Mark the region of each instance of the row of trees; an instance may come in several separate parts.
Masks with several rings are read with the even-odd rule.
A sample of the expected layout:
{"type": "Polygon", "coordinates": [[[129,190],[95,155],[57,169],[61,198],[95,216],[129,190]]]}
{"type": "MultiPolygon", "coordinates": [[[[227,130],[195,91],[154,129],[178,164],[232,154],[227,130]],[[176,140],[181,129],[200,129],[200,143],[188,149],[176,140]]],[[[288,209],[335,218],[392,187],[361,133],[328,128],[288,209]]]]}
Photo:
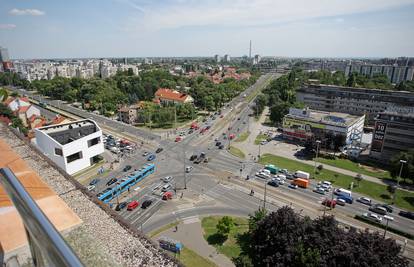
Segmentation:
{"type": "Polygon", "coordinates": [[[288,207],[283,207],[278,210],[267,215],[266,210],[259,210],[249,218],[249,231],[243,239],[242,254],[235,260],[236,266],[339,266],[408,266],[408,261],[400,255],[401,247],[393,239],[385,238],[378,232],[360,231],[353,228],[346,230],[340,227],[333,216],[320,217],[313,220],[308,217],[303,217],[288,207]]]}
{"type": "Polygon", "coordinates": [[[44,95],[57,99],[73,102],[81,102],[90,104],[90,109],[99,110],[110,113],[116,110],[118,104],[136,103],[138,100],[149,101],[153,98],[156,90],[161,87],[175,89],[177,85],[184,93],[187,86],[191,88],[188,93],[195,99],[195,104],[200,108],[211,111],[219,109],[224,103],[230,100],[256,81],[258,74],[254,75],[249,79],[238,81],[232,78],[225,79],[223,83],[219,84],[214,84],[205,77],[201,76],[193,78],[188,78],[181,76],[172,75],[167,70],[151,70],[144,71],[138,76],[133,75],[130,71],[119,72],[114,76],[106,79],[96,78],[89,79],[56,77],[50,80],[36,80],[30,83],[26,80],[20,79],[18,75],[13,73],[0,73],[0,85],[8,85],[21,86],[30,90],[35,90],[44,95]]]}
{"type": "Polygon", "coordinates": [[[390,161],[390,170],[392,177],[397,178],[399,175],[401,168],[401,164],[400,160],[403,160],[407,162],[403,165],[403,166],[401,174],[401,178],[406,182],[407,182],[407,178],[412,183],[414,184],[414,149],[411,149],[407,151],[403,151],[393,156],[390,161]]]}

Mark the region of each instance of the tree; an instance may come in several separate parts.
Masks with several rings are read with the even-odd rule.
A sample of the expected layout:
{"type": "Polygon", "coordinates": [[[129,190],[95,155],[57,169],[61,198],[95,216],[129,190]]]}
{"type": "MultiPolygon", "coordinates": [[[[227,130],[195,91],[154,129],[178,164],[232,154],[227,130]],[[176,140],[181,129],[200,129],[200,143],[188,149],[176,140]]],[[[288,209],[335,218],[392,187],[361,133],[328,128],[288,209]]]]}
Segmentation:
{"type": "Polygon", "coordinates": [[[249,231],[251,232],[255,230],[257,226],[258,222],[259,222],[264,218],[265,218],[267,214],[267,210],[264,208],[259,208],[259,209],[255,211],[253,215],[249,215],[249,231]]]}
{"type": "Polygon", "coordinates": [[[232,218],[228,216],[223,216],[218,222],[216,226],[218,234],[219,234],[225,237],[229,234],[231,230],[234,226],[234,223],[232,218]]]}
{"type": "Polygon", "coordinates": [[[254,108],[255,114],[256,116],[260,116],[264,109],[267,103],[267,99],[265,95],[264,94],[259,94],[256,98],[255,100],[255,104],[254,108]]]}
{"type": "Polygon", "coordinates": [[[401,152],[393,156],[390,160],[390,171],[393,178],[395,179],[399,176],[401,168],[401,164],[400,160],[405,160],[406,162],[403,166],[401,174],[401,179],[402,177],[405,182],[407,178],[408,179],[410,179],[413,183],[414,181],[414,149],[409,149],[411,150],[401,152]]]}
{"type": "Polygon", "coordinates": [[[288,103],[284,102],[280,102],[273,105],[270,109],[270,121],[271,119],[272,123],[277,124],[282,122],[284,116],[289,113],[289,109],[290,105],[288,103]]]}

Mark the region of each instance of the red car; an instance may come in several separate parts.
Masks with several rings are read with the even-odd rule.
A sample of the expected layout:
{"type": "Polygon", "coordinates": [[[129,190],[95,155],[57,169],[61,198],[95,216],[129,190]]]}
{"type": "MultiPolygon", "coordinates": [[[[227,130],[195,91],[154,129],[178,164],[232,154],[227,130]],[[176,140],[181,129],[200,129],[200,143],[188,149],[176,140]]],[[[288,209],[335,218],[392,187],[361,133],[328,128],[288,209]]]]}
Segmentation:
{"type": "Polygon", "coordinates": [[[177,138],[176,136],[175,142],[179,142],[182,141],[182,137],[178,136],[177,138]]]}
{"type": "Polygon", "coordinates": [[[162,197],[163,201],[164,200],[172,199],[172,192],[165,192],[162,197]]]}
{"type": "Polygon", "coordinates": [[[229,137],[230,141],[231,140],[235,138],[235,134],[230,134],[229,137]]]}
{"type": "Polygon", "coordinates": [[[139,202],[135,200],[131,202],[130,202],[127,207],[127,210],[130,211],[134,210],[135,208],[139,206],[139,202]]]}
{"type": "Polygon", "coordinates": [[[335,208],[336,204],[336,200],[326,199],[322,202],[322,205],[324,205],[328,207],[335,208]]]}

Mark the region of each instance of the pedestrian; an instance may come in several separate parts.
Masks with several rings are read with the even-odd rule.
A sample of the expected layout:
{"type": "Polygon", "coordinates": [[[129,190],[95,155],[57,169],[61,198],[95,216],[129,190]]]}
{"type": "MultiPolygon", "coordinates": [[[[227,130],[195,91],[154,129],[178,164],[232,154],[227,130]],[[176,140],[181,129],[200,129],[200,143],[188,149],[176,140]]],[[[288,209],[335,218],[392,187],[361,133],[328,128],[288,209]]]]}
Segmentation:
{"type": "Polygon", "coordinates": [[[178,230],[178,226],[176,224],[175,228],[175,232],[179,231],[178,230]]]}

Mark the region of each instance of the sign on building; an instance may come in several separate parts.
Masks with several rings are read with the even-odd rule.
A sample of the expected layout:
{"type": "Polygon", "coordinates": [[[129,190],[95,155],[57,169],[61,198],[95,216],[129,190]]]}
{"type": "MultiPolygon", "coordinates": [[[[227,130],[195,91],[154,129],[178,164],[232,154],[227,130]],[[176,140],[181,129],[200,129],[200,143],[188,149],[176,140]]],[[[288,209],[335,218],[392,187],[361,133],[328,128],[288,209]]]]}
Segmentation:
{"type": "Polygon", "coordinates": [[[375,127],[374,136],[373,134],[373,139],[371,147],[371,151],[378,152],[382,152],[382,149],[385,135],[386,129],[387,124],[383,122],[376,122],[375,127]]]}

